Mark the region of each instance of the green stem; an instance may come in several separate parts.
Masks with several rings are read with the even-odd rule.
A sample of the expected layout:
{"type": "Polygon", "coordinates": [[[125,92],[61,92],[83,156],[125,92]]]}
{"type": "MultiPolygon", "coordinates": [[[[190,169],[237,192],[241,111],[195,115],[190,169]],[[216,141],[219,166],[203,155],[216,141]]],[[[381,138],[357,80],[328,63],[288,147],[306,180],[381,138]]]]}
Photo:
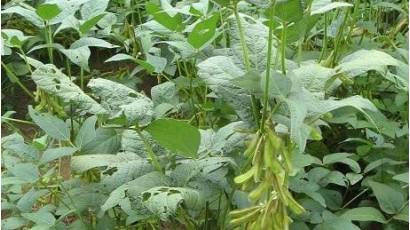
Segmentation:
{"type": "Polygon", "coordinates": [[[10,78],[14,80],[23,90],[27,95],[34,99],[35,99],[34,95],[30,92],[13,72],[7,65],[2,62],[1,63],[1,64],[10,78]]]}
{"type": "MultiPolygon", "coordinates": [[[[249,72],[251,68],[249,58],[248,49],[246,45],[246,42],[242,25],[237,6],[235,3],[234,8],[234,12],[235,18],[237,25],[240,38],[240,42],[242,47],[244,63],[246,71],[248,71],[249,72]]],[[[254,95],[251,95],[251,102],[253,114],[255,120],[258,126],[259,119],[259,115],[258,110],[259,112],[258,105],[256,99],[254,95]]]]}
{"type": "Polygon", "coordinates": [[[281,44],[281,63],[282,71],[283,75],[286,75],[286,65],[285,58],[286,40],[286,32],[287,26],[286,22],[283,22],[282,25],[283,29],[282,27],[281,44]]]}
{"type": "Polygon", "coordinates": [[[45,35],[47,46],[48,54],[50,63],[53,64],[53,53],[52,42],[52,38],[51,29],[48,23],[49,22],[45,22],[45,27],[44,29],[45,35]]]}
{"type": "Polygon", "coordinates": [[[346,10],[346,11],[342,24],[339,29],[337,33],[334,46],[334,50],[331,63],[333,68],[334,64],[335,65],[337,58],[337,53],[339,49],[341,39],[343,35],[343,31],[349,14],[349,10],[346,10]]]}
{"type": "Polygon", "coordinates": [[[82,66],[80,69],[80,87],[83,91],[84,89],[84,70],[82,66]]]}
{"type": "Polygon", "coordinates": [[[327,30],[328,20],[328,16],[326,12],[324,15],[325,22],[324,29],[324,33],[322,49],[319,60],[318,62],[320,63],[323,58],[325,53],[326,53],[327,45],[327,30]]]}
{"type": "Polygon", "coordinates": [[[264,98],[263,111],[260,126],[262,133],[264,129],[264,125],[267,114],[268,103],[269,99],[269,83],[271,72],[272,55],[273,37],[274,23],[273,19],[274,15],[276,1],[274,0],[271,9],[271,15],[269,21],[269,27],[268,44],[268,48],[266,68],[265,85],[264,98]]]}
{"type": "Polygon", "coordinates": [[[35,125],[35,123],[23,120],[11,118],[2,116],[1,119],[4,120],[2,119],[6,120],[20,123],[32,125],[35,125]]]}
{"type": "Polygon", "coordinates": [[[28,63],[26,54],[22,48],[20,47],[18,48],[21,53],[22,53],[23,57],[23,58],[28,69],[31,74],[33,73],[32,69],[29,63],[28,63]]]}
{"type": "Polygon", "coordinates": [[[138,127],[134,129],[137,133],[141,140],[142,140],[147,151],[147,157],[151,162],[155,169],[160,172],[164,172],[162,170],[162,168],[157,158],[157,157],[153,151],[150,144],[146,138],[144,136],[139,128],[138,127]]]}

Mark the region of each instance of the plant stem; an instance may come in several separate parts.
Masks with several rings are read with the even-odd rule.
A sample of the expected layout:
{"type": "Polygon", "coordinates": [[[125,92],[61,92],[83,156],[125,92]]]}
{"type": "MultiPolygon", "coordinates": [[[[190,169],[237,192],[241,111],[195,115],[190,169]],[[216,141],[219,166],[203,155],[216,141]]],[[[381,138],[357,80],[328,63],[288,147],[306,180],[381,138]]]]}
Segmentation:
{"type": "Polygon", "coordinates": [[[281,63],[282,71],[283,75],[286,75],[286,65],[285,58],[286,40],[286,32],[287,26],[286,22],[283,22],[282,25],[281,45],[281,63]]]}
{"type": "Polygon", "coordinates": [[[47,45],[48,54],[50,63],[53,64],[54,64],[53,59],[53,55],[52,42],[52,38],[51,29],[48,23],[49,22],[45,22],[45,29],[44,27],[46,41],[47,45]]]}
{"type": "Polygon", "coordinates": [[[22,48],[20,47],[18,48],[21,53],[22,53],[23,57],[23,58],[28,69],[31,74],[33,73],[32,69],[29,63],[28,63],[26,54],[22,48]]]}
{"type": "MultiPolygon", "coordinates": [[[[242,47],[244,63],[246,71],[250,71],[251,66],[250,65],[248,50],[247,45],[246,47],[246,42],[242,25],[237,6],[235,3],[234,8],[234,12],[235,18],[237,25],[240,38],[240,42],[242,47]]],[[[258,107],[256,99],[254,95],[251,95],[251,102],[253,114],[255,120],[258,126],[259,119],[258,108],[258,107]]]]}
{"type": "Polygon", "coordinates": [[[83,91],[84,89],[84,70],[82,66],[80,69],[80,87],[83,91]]]}
{"type": "Polygon", "coordinates": [[[346,12],[342,23],[337,33],[334,46],[334,50],[331,63],[331,67],[333,67],[335,65],[337,58],[337,53],[339,49],[341,38],[343,35],[343,31],[349,14],[349,10],[346,10],[346,12]]]}
{"type": "Polygon", "coordinates": [[[271,71],[272,55],[273,38],[274,22],[273,20],[274,16],[276,1],[274,0],[271,9],[271,14],[269,20],[269,29],[268,42],[268,46],[267,61],[266,66],[265,87],[264,96],[263,111],[262,116],[260,124],[260,129],[263,133],[264,127],[264,125],[267,114],[268,103],[269,99],[269,83],[271,71]]]}
{"type": "Polygon", "coordinates": [[[326,53],[327,45],[327,29],[328,19],[328,15],[326,12],[324,15],[325,22],[324,29],[324,33],[322,49],[319,60],[318,59],[319,64],[323,58],[324,54],[326,53]]]}
{"type": "Polygon", "coordinates": [[[7,65],[2,62],[1,63],[1,64],[10,78],[14,80],[23,90],[25,93],[33,99],[35,99],[34,95],[30,92],[13,72],[7,65]]]}
{"type": "Polygon", "coordinates": [[[147,153],[147,158],[149,159],[156,170],[163,173],[162,168],[157,158],[157,157],[153,151],[150,144],[146,138],[144,136],[138,126],[134,129],[135,130],[140,138],[143,142],[148,154],[147,153]]]}

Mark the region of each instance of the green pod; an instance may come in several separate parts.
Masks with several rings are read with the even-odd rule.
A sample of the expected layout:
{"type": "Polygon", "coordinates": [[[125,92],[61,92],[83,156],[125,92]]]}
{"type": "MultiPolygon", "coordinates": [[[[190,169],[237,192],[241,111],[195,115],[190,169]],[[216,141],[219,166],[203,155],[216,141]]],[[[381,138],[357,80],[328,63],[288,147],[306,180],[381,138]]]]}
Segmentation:
{"type": "Polygon", "coordinates": [[[298,215],[304,213],[305,211],[305,210],[293,197],[289,191],[287,191],[287,194],[288,206],[294,213],[298,215]]]}
{"type": "Polygon", "coordinates": [[[232,219],[230,222],[230,225],[233,227],[246,223],[250,222],[254,220],[258,217],[259,211],[260,210],[256,210],[252,212],[239,218],[232,219]]]}
{"type": "Polygon", "coordinates": [[[290,172],[293,170],[292,160],[291,151],[287,150],[289,149],[284,148],[282,152],[282,155],[284,159],[287,171],[290,172]]]}
{"type": "Polygon", "coordinates": [[[260,140],[260,138],[259,134],[256,134],[252,139],[250,143],[244,153],[244,156],[248,157],[252,155],[257,149],[258,144],[260,140]]]}
{"type": "Polygon", "coordinates": [[[252,201],[256,201],[256,200],[260,199],[261,196],[266,192],[269,187],[269,185],[266,180],[258,185],[256,189],[255,189],[251,192],[250,192],[248,196],[252,201]]]}
{"type": "Polygon", "coordinates": [[[280,151],[283,146],[283,142],[281,138],[274,134],[274,132],[270,129],[267,130],[267,135],[270,142],[273,147],[273,151],[274,149],[275,153],[278,153],[280,151]]]}
{"type": "Polygon", "coordinates": [[[260,206],[255,206],[251,207],[237,210],[234,210],[229,213],[229,216],[233,219],[238,218],[242,216],[247,215],[247,214],[260,209],[260,206]]]}
{"type": "Polygon", "coordinates": [[[242,184],[244,183],[253,177],[257,170],[256,171],[256,167],[253,166],[253,167],[246,172],[234,178],[234,182],[237,184],[242,184]]]}

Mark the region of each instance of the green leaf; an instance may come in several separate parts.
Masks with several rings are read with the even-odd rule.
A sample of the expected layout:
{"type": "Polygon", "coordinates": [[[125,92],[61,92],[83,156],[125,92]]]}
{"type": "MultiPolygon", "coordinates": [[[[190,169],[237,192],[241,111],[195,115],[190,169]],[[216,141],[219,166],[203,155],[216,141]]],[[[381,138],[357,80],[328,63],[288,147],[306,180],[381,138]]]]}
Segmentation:
{"type": "Polygon", "coordinates": [[[341,230],[339,229],[348,230],[360,230],[360,228],[355,225],[348,220],[345,219],[340,217],[330,217],[332,218],[327,218],[323,221],[324,222],[319,224],[313,229],[316,230],[341,230]]]}
{"type": "Polygon", "coordinates": [[[31,163],[18,163],[7,169],[12,173],[12,174],[18,178],[30,183],[34,182],[38,180],[40,176],[40,173],[36,165],[35,165],[31,163]]]}
{"type": "Polygon", "coordinates": [[[14,13],[19,15],[23,17],[28,21],[32,23],[36,26],[40,28],[42,28],[44,27],[44,23],[42,19],[38,16],[34,10],[34,9],[30,10],[22,7],[20,6],[13,6],[1,11],[1,14],[12,14],[14,13]]]}
{"type": "Polygon", "coordinates": [[[47,149],[43,154],[41,159],[40,160],[39,164],[44,164],[62,157],[65,156],[70,156],[77,151],[78,151],[78,149],[73,147],[61,147],[59,148],[55,148],[47,149]]]}
{"type": "Polygon", "coordinates": [[[158,141],[160,145],[181,156],[188,157],[196,157],[200,142],[200,134],[197,128],[194,127],[185,122],[172,119],[160,119],[151,123],[146,129],[152,136],[154,140],[158,141]]]}
{"type": "Polygon", "coordinates": [[[275,10],[275,16],[286,22],[296,22],[302,19],[303,15],[303,1],[299,0],[288,0],[286,1],[279,1],[276,3],[275,10]]]}
{"type": "Polygon", "coordinates": [[[83,111],[88,112],[92,114],[102,114],[106,113],[105,109],[100,105],[93,99],[85,93],[75,84],[71,81],[69,77],[64,74],[58,69],[54,65],[48,64],[40,67],[33,72],[32,78],[39,88],[43,90],[52,95],[58,96],[60,98],[66,103],[70,103],[74,105],[74,109],[75,108],[82,112],[83,111]]]}
{"type": "Polygon", "coordinates": [[[77,134],[76,138],[75,139],[75,145],[80,148],[82,147],[91,141],[96,137],[95,125],[96,125],[97,118],[96,116],[92,116],[92,117],[87,118],[83,123],[80,129],[77,134]]]}
{"type": "Polygon", "coordinates": [[[369,184],[380,206],[383,211],[389,214],[395,214],[399,213],[405,202],[403,195],[401,192],[397,191],[390,186],[388,185],[372,181],[369,181],[369,184]]]}
{"type": "Polygon", "coordinates": [[[38,112],[31,107],[33,106],[29,106],[29,114],[32,119],[40,128],[46,132],[49,136],[58,140],[63,140],[67,141],[70,140],[70,131],[68,127],[65,122],[56,117],[49,114],[41,113],[38,112]]]}
{"type": "Polygon", "coordinates": [[[83,37],[71,44],[70,48],[74,49],[85,46],[88,47],[93,47],[110,48],[116,48],[120,46],[114,45],[104,40],[98,38],[92,37],[83,37]]]}
{"type": "Polygon", "coordinates": [[[203,204],[203,200],[198,191],[191,189],[187,188],[175,187],[156,187],[146,191],[141,195],[143,203],[152,213],[158,216],[162,220],[166,221],[172,215],[176,213],[177,209],[180,205],[184,204],[185,207],[198,209],[202,208],[203,204]]]}
{"type": "Polygon", "coordinates": [[[392,177],[392,179],[403,182],[408,184],[409,182],[409,172],[404,173],[400,174],[399,174],[392,177]]]}
{"type": "Polygon", "coordinates": [[[326,155],[323,159],[323,164],[327,165],[337,163],[342,163],[347,165],[356,173],[360,173],[361,169],[359,164],[355,161],[353,159],[347,158],[349,157],[353,155],[354,154],[344,153],[334,153],[332,154],[326,155]]]}
{"type": "Polygon", "coordinates": [[[85,34],[89,32],[105,15],[105,13],[103,13],[89,19],[79,26],[79,31],[83,34],[85,34]]]}
{"type": "Polygon", "coordinates": [[[198,23],[195,26],[191,32],[188,36],[188,41],[194,48],[199,49],[207,43],[211,41],[214,37],[216,29],[216,25],[218,21],[219,17],[219,14],[215,14],[209,18],[198,23]]]}
{"type": "Polygon", "coordinates": [[[96,134],[95,138],[90,141],[86,144],[85,144],[81,150],[82,153],[91,154],[112,154],[116,153],[119,149],[120,148],[121,138],[120,133],[118,133],[115,129],[109,128],[99,128],[96,130],[96,134]]]}
{"type": "Polygon", "coordinates": [[[50,227],[54,225],[56,220],[54,216],[50,213],[49,212],[39,211],[40,212],[28,213],[22,213],[21,215],[25,218],[35,223],[40,225],[42,224],[46,225],[50,227]]]}
{"type": "Polygon", "coordinates": [[[146,9],[149,14],[153,16],[156,21],[168,29],[172,31],[174,31],[181,32],[184,28],[183,20],[182,15],[177,13],[173,16],[169,15],[166,11],[162,9],[157,5],[153,3],[149,2],[146,5],[146,9]]]}
{"type": "MultiPolygon", "coordinates": [[[[32,188],[21,197],[18,201],[16,205],[18,209],[22,212],[31,212],[34,204],[38,201],[39,198],[47,194],[48,192],[49,191],[45,189],[36,191],[34,188],[32,188]]],[[[5,177],[1,178],[4,179],[4,178],[5,177]]]]}
{"type": "Polygon", "coordinates": [[[341,217],[351,221],[373,221],[381,223],[387,223],[386,219],[385,218],[381,212],[377,209],[372,207],[359,207],[357,208],[349,209],[341,215],[341,217]]]}
{"type": "Polygon", "coordinates": [[[126,54],[118,53],[120,54],[116,54],[106,60],[105,61],[105,62],[109,62],[120,61],[129,60],[135,62],[138,60],[134,57],[130,55],[126,54]]]}
{"type": "Polygon", "coordinates": [[[43,20],[48,21],[54,18],[58,15],[59,15],[61,11],[59,7],[55,4],[41,4],[43,5],[39,5],[36,10],[36,14],[43,19],[43,20]]]}
{"type": "Polygon", "coordinates": [[[2,229],[12,230],[15,229],[22,229],[20,228],[27,224],[28,221],[25,219],[21,217],[7,217],[9,218],[2,219],[1,224],[2,229]]]}
{"type": "Polygon", "coordinates": [[[64,49],[60,49],[60,53],[61,51],[71,62],[89,72],[90,70],[88,64],[89,59],[91,54],[90,48],[86,46],[82,46],[77,48],[64,49]]]}
{"type": "Polygon", "coordinates": [[[93,91],[93,93],[101,99],[101,105],[109,112],[110,118],[119,118],[125,116],[127,119],[128,124],[132,125],[137,124],[141,126],[148,125],[151,121],[154,113],[153,109],[154,105],[151,99],[140,93],[122,84],[108,80],[100,78],[96,79],[91,79],[87,86],[93,91]]]}
{"type": "Polygon", "coordinates": [[[388,54],[384,52],[376,50],[359,50],[343,58],[340,63],[336,68],[345,73],[351,77],[357,76],[370,70],[374,70],[382,72],[384,71],[386,66],[398,66],[400,62],[388,54]]]}
{"type": "Polygon", "coordinates": [[[325,13],[334,9],[345,7],[350,7],[354,6],[350,3],[344,2],[332,2],[332,0],[313,0],[311,8],[311,15],[320,14],[325,13]]]}

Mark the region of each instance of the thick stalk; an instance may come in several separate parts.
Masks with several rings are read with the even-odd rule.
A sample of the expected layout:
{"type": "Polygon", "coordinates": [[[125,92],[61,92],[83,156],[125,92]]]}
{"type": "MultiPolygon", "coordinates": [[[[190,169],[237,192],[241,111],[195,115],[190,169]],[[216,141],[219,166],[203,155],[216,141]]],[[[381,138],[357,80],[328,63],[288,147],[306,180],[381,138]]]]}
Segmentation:
{"type": "Polygon", "coordinates": [[[285,58],[286,40],[286,32],[287,26],[286,22],[283,22],[282,25],[281,45],[281,63],[282,71],[283,75],[286,75],[286,65],[285,58]]]}
{"type": "MultiPolygon", "coordinates": [[[[242,25],[241,21],[237,7],[237,5],[234,6],[234,11],[235,19],[237,24],[240,40],[241,45],[242,47],[244,63],[246,71],[250,71],[251,68],[249,58],[248,49],[246,45],[246,42],[242,25]]],[[[254,95],[251,95],[251,102],[254,119],[255,119],[256,123],[258,123],[259,119],[258,108],[257,101],[254,95]]]]}
{"type": "Polygon", "coordinates": [[[349,10],[346,10],[346,11],[342,24],[339,29],[337,33],[335,41],[334,50],[331,63],[332,64],[331,68],[332,67],[335,65],[337,58],[339,48],[341,39],[343,35],[344,28],[349,14],[349,10]]]}
{"type": "Polygon", "coordinates": [[[34,99],[35,99],[34,95],[24,86],[19,79],[7,65],[2,62],[1,63],[1,64],[5,70],[6,72],[10,77],[11,78],[15,80],[15,81],[27,95],[34,99]]]}
{"type": "Polygon", "coordinates": [[[264,96],[263,111],[260,126],[261,131],[263,132],[265,121],[267,115],[268,109],[267,111],[268,106],[269,96],[269,82],[271,73],[272,53],[273,40],[274,20],[273,22],[276,1],[274,1],[272,6],[271,9],[271,14],[269,20],[269,25],[268,46],[267,61],[266,65],[265,86],[264,96]]]}
{"type": "Polygon", "coordinates": [[[157,171],[162,172],[162,168],[157,158],[157,157],[153,151],[149,142],[148,141],[141,132],[139,128],[137,127],[138,128],[134,129],[137,133],[141,140],[142,140],[147,151],[147,156],[153,166],[157,171]]]}
{"type": "Polygon", "coordinates": [[[320,63],[323,58],[324,54],[326,53],[327,45],[327,30],[328,20],[328,16],[326,12],[324,15],[325,22],[324,29],[324,33],[322,49],[319,60],[318,62],[320,63]]]}
{"type": "Polygon", "coordinates": [[[47,45],[48,54],[49,58],[49,62],[52,64],[54,63],[53,60],[53,53],[52,42],[52,38],[51,29],[47,21],[45,24],[44,33],[45,31],[45,37],[47,45]]]}

